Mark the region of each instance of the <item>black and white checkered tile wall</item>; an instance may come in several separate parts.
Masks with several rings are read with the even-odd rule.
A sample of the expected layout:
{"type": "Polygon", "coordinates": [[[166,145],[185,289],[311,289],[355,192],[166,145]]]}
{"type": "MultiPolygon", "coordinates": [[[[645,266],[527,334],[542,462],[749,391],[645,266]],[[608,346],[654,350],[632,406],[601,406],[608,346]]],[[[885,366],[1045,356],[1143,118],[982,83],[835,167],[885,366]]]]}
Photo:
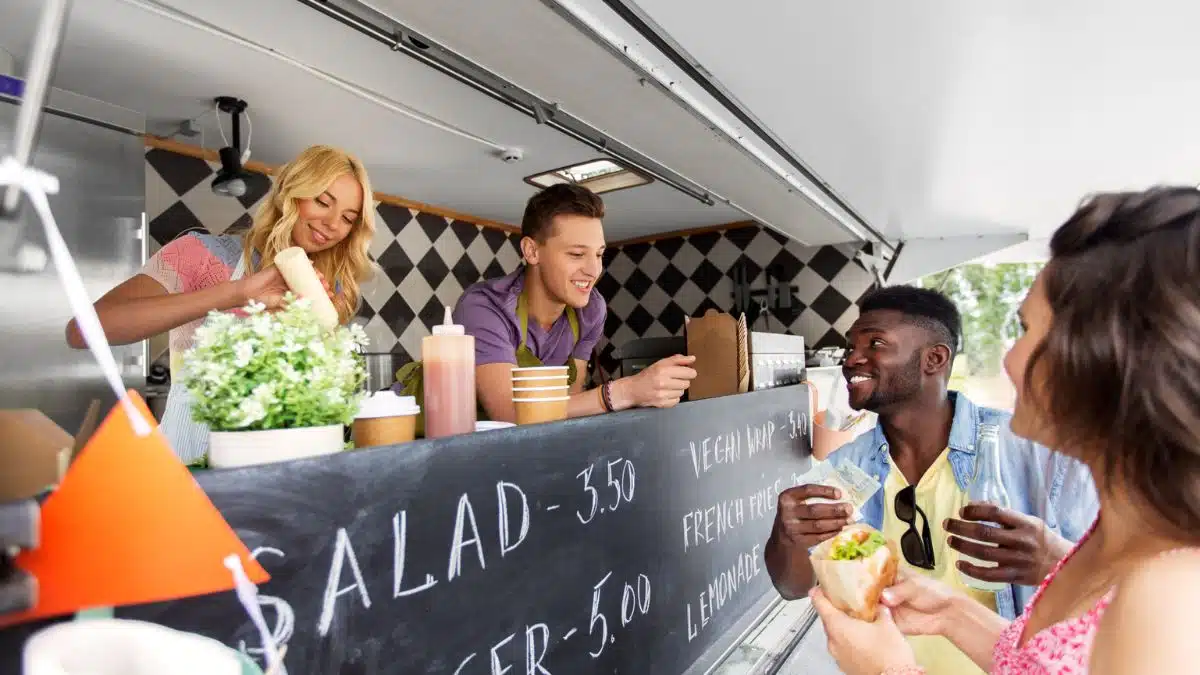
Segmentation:
{"type": "MultiPolygon", "coordinates": [[[[598,366],[611,375],[617,370],[612,348],[635,338],[679,335],[686,316],[701,316],[709,307],[729,311],[733,306],[733,270],[744,269],[752,289],[762,289],[767,267],[796,287],[795,302],[789,310],[772,310],[769,317],[759,319],[753,329],[800,334],[814,347],[838,344],[857,315],[856,300],[872,286],[872,277],[853,257],[859,244],[805,248],[769,230],[753,226],[665,239],[609,249],[607,271],[597,285],[609,304],[604,343],[598,355],[598,366]]],[[[421,339],[442,319],[443,306],[454,304],[465,287],[479,280],[512,272],[520,264],[517,238],[508,232],[382,203],[377,208],[377,232],[370,249],[378,268],[376,276],[364,285],[360,317],[375,352],[394,352],[407,357],[419,353],[421,339]]],[[[153,238],[159,246],[190,230],[219,234],[248,227],[258,203],[270,188],[269,177],[254,174],[246,195],[238,199],[216,196],[208,187],[217,165],[154,147],[146,152],[147,213],[153,238]]]]}
{"type": "Polygon", "coordinates": [[[686,316],[701,316],[709,307],[728,312],[734,307],[733,290],[734,269],[742,268],[751,291],[766,289],[766,269],[795,288],[790,309],[773,309],[757,319],[751,330],[803,335],[809,348],[844,345],[846,331],[858,315],[856,301],[873,286],[873,277],[854,257],[862,244],[806,247],[765,228],[750,226],[716,232],[708,232],[624,246],[609,251],[605,276],[596,284],[610,304],[605,333],[607,340],[599,355],[600,366],[611,375],[620,365],[613,359],[613,349],[635,338],[680,335],[686,316]]]}

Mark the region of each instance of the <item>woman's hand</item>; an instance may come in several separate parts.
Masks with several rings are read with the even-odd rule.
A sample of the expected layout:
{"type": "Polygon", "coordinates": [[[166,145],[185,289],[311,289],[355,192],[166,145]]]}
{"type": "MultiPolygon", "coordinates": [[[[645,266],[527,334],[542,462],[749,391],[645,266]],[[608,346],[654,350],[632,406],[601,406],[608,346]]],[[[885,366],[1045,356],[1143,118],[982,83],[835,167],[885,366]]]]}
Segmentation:
{"type": "Polygon", "coordinates": [[[919,573],[901,570],[899,582],[883,591],[880,602],[891,610],[892,618],[898,629],[906,635],[944,635],[945,621],[951,620],[950,613],[953,608],[953,601],[960,596],[948,586],[919,573]]]}
{"type": "MultiPolygon", "coordinates": [[[[274,311],[282,308],[285,294],[290,290],[278,268],[274,266],[270,266],[238,281],[242,295],[246,302],[255,301],[262,303],[268,311],[274,311]]],[[[317,275],[328,296],[332,299],[333,294],[332,288],[321,272],[317,270],[317,275]]]]}
{"type": "Polygon", "coordinates": [[[875,622],[871,623],[852,618],[835,608],[819,587],[810,590],[809,596],[824,626],[828,642],[828,649],[842,671],[847,675],[878,675],[889,669],[915,666],[916,662],[911,648],[894,621],[888,608],[881,605],[875,622]]]}

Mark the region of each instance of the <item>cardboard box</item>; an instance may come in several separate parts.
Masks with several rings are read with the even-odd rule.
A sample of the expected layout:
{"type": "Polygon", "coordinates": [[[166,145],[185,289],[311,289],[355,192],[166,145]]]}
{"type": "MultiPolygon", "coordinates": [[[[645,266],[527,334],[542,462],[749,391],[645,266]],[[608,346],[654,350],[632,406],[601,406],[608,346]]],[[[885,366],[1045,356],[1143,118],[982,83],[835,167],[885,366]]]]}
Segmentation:
{"type": "Polygon", "coordinates": [[[694,364],[697,375],[688,388],[688,399],[693,401],[735,394],[739,393],[738,361],[738,322],[730,315],[710,308],[704,316],[690,319],[686,326],[687,353],[697,358],[694,364]]]}
{"type": "Polygon", "coordinates": [[[36,409],[14,409],[0,410],[0,503],[34,497],[60,481],[71,461],[94,431],[98,423],[100,402],[94,400],[77,435],[73,436],[36,409]]]}

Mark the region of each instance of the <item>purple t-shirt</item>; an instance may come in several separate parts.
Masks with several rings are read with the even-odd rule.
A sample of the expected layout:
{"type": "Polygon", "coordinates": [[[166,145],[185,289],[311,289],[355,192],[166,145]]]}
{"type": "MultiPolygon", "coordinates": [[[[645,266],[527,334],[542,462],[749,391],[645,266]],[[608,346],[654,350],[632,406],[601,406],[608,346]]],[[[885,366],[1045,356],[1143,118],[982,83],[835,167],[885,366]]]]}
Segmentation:
{"type": "MultiPolygon", "coordinates": [[[[519,322],[516,313],[517,300],[524,284],[524,267],[506,276],[478,282],[464,291],[453,312],[455,323],[465,326],[465,332],[475,337],[476,366],[498,363],[516,364],[516,350],[521,341],[519,322]]],[[[576,345],[566,312],[546,332],[532,317],[528,323],[528,333],[525,340],[527,348],[546,365],[566,365],[569,357],[586,361],[591,359],[592,353],[603,333],[607,306],[598,291],[593,287],[587,306],[577,310],[580,336],[576,345]]]]}

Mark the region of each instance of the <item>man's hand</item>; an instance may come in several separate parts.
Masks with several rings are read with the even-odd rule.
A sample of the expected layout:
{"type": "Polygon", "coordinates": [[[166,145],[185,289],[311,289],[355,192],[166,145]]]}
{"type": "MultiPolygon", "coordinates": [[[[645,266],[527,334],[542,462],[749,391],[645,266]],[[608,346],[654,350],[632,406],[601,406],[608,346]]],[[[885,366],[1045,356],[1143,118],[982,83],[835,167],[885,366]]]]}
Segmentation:
{"type": "Polygon", "coordinates": [[[960,519],[947,519],[943,525],[946,532],[953,535],[948,540],[949,546],[961,553],[983,561],[997,563],[997,567],[982,567],[963,561],[958,561],[958,569],[972,577],[985,581],[1019,584],[1029,586],[1038,586],[1052,569],[1070,550],[1072,544],[1052,531],[1039,518],[987,503],[976,502],[963,507],[960,519]],[[995,527],[972,521],[992,522],[1001,526],[995,527]]]}
{"type": "Polygon", "coordinates": [[[627,378],[629,386],[625,389],[630,399],[629,403],[634,407],[671,408],[679,402],[692,381],[697,375],[697,371],[692,367],[697,357],[677,355],[659,360],[635,375],[627,378]]]}
{"type": "Polygon", "coordinates": [[[853,508],[847,503],[820,503],[810,504],[805,501],[812,498],[840,499],[842,495],[838,489],[823,485],[802,485],[787,489],[780,494],[778,501],[777,522],[781,536],[790,542],[806,548],[813,546],[833,537],[847,525],[853,508]]]}

